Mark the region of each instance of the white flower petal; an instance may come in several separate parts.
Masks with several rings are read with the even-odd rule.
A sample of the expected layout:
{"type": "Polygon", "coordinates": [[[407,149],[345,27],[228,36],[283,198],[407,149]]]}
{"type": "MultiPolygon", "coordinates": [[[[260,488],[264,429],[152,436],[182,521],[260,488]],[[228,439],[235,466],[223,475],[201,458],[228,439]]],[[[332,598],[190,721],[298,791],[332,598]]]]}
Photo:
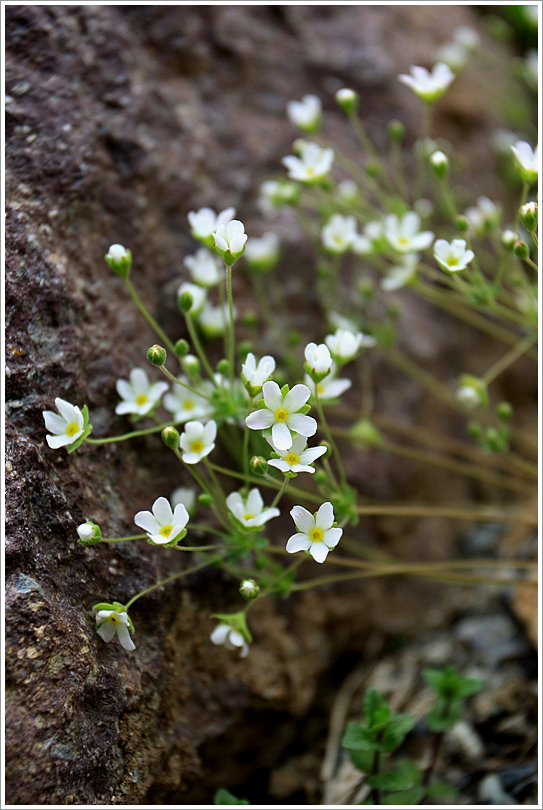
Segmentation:
{"type": "Polygon", "coordinates": [[[301,533],[297,533],[289,538],[287,542],[286,548],[287,552],[291,553],[295,553],[299,551],[304,551],[309,550],[311,544],[306,534],[301,533]]]}
{"type": "Polygon", "coordinates": [[[298,505],[292,508],[290,514],[293,519],[297,529],[301,532],[307,534],[315,527],[315,517],[307,510],[303,507],[298,505]]]}
{"type": "Polygon", "coordinates": [[[282,422],[275,422],[272,427],[272,436],[274,444],[279,450],[288,450],[292,445],[292,436],[290,431],[286,424],[282,422]]]}
{"type": "Polygon", "coordinates": [[[325,502],[320,506],[315,519],[316,526],[324,530],[328,530],[333,526],[334,518],[333,505],[329,502],[325,502]]]}
{"type": "Polygon", "coordinates": [[[312,544],[309,551],[314,560],[319,563],[323,563],[325,561],[329,551],[328,547],[322,542],[318,542],[312,544]]]}

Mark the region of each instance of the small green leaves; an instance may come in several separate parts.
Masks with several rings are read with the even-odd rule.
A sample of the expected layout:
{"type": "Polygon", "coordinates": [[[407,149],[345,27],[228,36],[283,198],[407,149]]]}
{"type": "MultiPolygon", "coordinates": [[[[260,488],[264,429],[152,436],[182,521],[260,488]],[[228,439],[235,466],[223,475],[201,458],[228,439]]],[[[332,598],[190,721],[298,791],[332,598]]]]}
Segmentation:
{"type": "Polygon", "coordinates": [[[221,788],[216,791],[213,802],[216,805],[249,805],[249,801],[244,799],[239,799],[234,796],[225,788],[221,788]]]}
{"type": "Polygon", "coordinates": [[[372,730],[385,728],[391,715],[391,711],[383,695],[377,689],[371,688],[366,693],[364,701],[364,714],[368,728],[372,730]]]}
{"type": "Polygon", "coordinates": [[[411,715],[400,713],[392,713],[382,694],[372,688],[365,695],[364,706],[365,722],[352,721],[348,725],[341,744],[347,749],[392,752],[400,746],[408,732],[414,727],[416,721],[411,715]]]}
{"type": "Polygon", "coordinates": [[[425,720],[430,730],[438,732],[450,729],[460,720],[462,712],[462,700],[468,696],[474,694],[482,689],[484,683],[477,679],[464,677],[458,674],[452,666],[445,670],[427,669],[423,671],[424,680],[439,695],[430,713],[425,720]]]}

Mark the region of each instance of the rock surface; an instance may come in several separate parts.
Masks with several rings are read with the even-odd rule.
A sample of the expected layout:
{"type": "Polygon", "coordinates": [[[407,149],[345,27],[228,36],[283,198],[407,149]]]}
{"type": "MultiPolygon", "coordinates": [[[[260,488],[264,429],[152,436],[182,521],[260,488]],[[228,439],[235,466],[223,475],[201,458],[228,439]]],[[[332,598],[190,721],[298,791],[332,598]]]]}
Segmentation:
{"type": "MultiPolygon", "coordinates": [[[[432,52],[457,24],[477,24],[468,8],[348,6],[17,6],[6,8],[7,44],[7,384],[6,690],[6,799],[11,804],[70,804],[209,803],[216,787],[239,783],[258,768],[270,769],[295,733],[297,719],[310,709],[326,671],[346,651],[360,655],[370,633],[407,633],[438,624],[455,605],[454,591],[427,584],[371,582],[361,593],[356,587],[307,594],[280,605],[256,605],[251,625],[256,641],[246,662],[210,645],[211,613],[238,604],[235,583],[213,568],[139,601],[133,610],[137,650],[129,654],[96,638],[90,607],[99,600],[124,600],[188,563],[144,544],[77,546],[75,528],[87,517],[99,523],[109,537],[132,533],[132,516],[185,481],[156,436],[96,449],[88,446],[71,455],[47,448],[42,413],[57,396],[90,408],[96,436],[125,432],[127,423],[114,415],[116,379],[145,361],[144,352],[156,339],[129,302],[122,283],[106,266],[102,257],[113,241],[132,247],[135,285],[172,340],[183,335],[172,292],[182,273],[182,257],[193,250],[185,214],[206,204],[218,209],[235,204],[245,224],[257,226],[255,195],[259,182],[278,170],[280,157],[288,152],[294,135],[283,114],[286,101],[314,91],[325,98],[330,136],[348,151],[353,148],[345,121],[335,109],[332,92],[345,84],[360,90],[367,127],[380,146],[386,121],[398,116],[416,133],[419,109],[395,76],[412,62],[431,61],[432,52]]],[[[462,134],[462,147],[477,159],[477,192],[493,196],[492,160],[484,146],[499,117],[493,100],[473,74],[444,101],[437,124],[441,134],[462,134]]],[[[412,475],[412,469],[372,452],[350,466],[368,496],[406,499],[417,487],[438,498],[446,483],[458,499],[466,495],[465,484],[431,472],[412,475]]],[[[431,547],[438,525],[431,521],[401,521],[364,520],[360,530],[419,560],[451,553],[454,531],[439,522],[440,545],[431,547]]],[[[469,334],[458,336],[450,323],[424,318],[414,345],[428,364],[440,364],[454,342],[460,354],[474,347],[469,334]]],[[[298,270],[307,255],[297,233],[289,234],[292,251],[282,270],[293,304],[305,298],[308,275],[298,270]]],[[[415,420],[428,411],[428,402],[406,384],[402,396],[415,420]]],[[[495,47],[481,81],[505,80],[495,47]]],[[[387,372],[382,401],[393,401],[405,379],[387,372]]],[[[410,309],[407,316],[419,323],[425,310],[410,309]]]]}

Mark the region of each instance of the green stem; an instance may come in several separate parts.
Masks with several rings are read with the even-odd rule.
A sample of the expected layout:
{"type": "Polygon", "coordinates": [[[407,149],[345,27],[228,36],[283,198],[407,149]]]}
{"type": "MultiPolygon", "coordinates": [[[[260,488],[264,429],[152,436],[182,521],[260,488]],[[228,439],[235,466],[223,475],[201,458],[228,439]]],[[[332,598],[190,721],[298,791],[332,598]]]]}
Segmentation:
{"type": "Polygon", "coordinates": [[[232,285],[231,278],[233,265],[226,265],[226,280],[228,301],[229,313],[229,332],[228,351],[230,387],[233,391],[234,377],[235,337],[234,327],[233,306],[232,285]]]}
{"type": "Polygon", "coordinates": [[[515,347],[508,352],[488,369],[482,378],[486,384],[490,383],[500,374],[526,352],[535,342],[535,337],[529,336],[520,341],[515,347]]]}
{"type": "Polygon", "coordinates": [[[212,500],[211,508],[219,521],[228,532],[230,528],[226,515],[219,509],[215,503],[216,496],[215,495],[205,480],[193,469],[194,465],[189,465],[184,462],[181,453],[178,448],[173,451],[177,457],[199,485],[204,492],[209,495],[212,500]]]}
{"type": "Polygon", "coordinates": [[[164,428],[173,426],[176,423],[168,422],[153,427],[139,430],[117,436],[109,437],[101,439],[85,439],[85,442],[92,444],[104,444],[127,440],[135,437],[159,432],[163,430],[164,428]]]}
{"type": "Polygon", "coordinates": [[[222,559],[222,555],[217,555],[184,571],[174,574],[158,583],[145,589],[130,599],[130,600],[125,606],[126,611],[128,611],[129,607],[139,598],[174,580],[191,574],[222,559]]]}
{"type": "Polygon", "coordinates": [[[139,534],[141,535],[136,535],[117,538],[106,538],[102,537],[100,542],[116,542],[129,541],[131,540],[147,538],[149,536],[146,534],[139,534]]]}
{"type": "Polygon", "coordinates": [[[201,397],[211,402],[213,398],[187,384],[177,378],[168,371],[164,365],[160,367],[160,369],[166,377],[176,384],[185,388],[193,393],[199,397],[201,397]]]}
{"type": "Polygon", "coordinates": [[[125,283],[129,293],[140,312],[165,345],[169,351],[177,357],[174,344],[170,340],[155,320],[147,310],[137,294],[128,278],[125,278],[125,283]]]}
{"type": "Polygon", "coordinates": [[[282,485],[280,489],[277,493],[271,505],[272,508],[277,506],[278,503],[287,488],[291,478],[285,477],[282,485]]]}
{"type": "Polygon", "coordinates": [[[191,316],[189,312],[184,313],[188,331],[192,342],[199,358],[206,372],[216,387],[220,387],[215,379],[214,374],[202,346],[191,316]]]}
{"type": "Polygon", "coordinates": [[[520,218],[520,210],[526,199],[530,185],[524,180],[522,180],[522,187],[521,191],[520,200],[516,209],[513,225],[513,230],[517,230],[520,218]]]}
{"type": "Polygon", "coordinates": [[[322,424],[326,436],[331,446],[339,473],[342,485],[346,485],[347,481],[345,471],[336,445],[326,419],[318,394],[318,383],[315,383],[315,399],[316,405],[322,424]]]}
{"type": "Polygon", "coordinates": [[[246,607],[244,608],[243,613],[247,613],[252,604],[266,596],[273,588],[280,581],[293,570],[297,568],[304,560],[303,556],[302,558],[296,559],[290,566],[285,569],[266,586],[260,593],[257,599],[247,603],[246,607]]]}

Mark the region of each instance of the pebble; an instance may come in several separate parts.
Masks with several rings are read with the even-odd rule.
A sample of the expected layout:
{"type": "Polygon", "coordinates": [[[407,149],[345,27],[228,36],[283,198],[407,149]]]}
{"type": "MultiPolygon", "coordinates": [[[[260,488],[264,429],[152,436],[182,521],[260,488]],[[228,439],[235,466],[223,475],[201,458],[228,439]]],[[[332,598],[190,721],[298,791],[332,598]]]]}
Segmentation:
{"type": "Polygon", "coordinates": [[[483,803],[495,805],[515,805],[519,803],[509,794],[504,791],[500,777],[496,774],[487,774],[480,782],[478,788],[478,794],[479,800],[483,803]]]}

